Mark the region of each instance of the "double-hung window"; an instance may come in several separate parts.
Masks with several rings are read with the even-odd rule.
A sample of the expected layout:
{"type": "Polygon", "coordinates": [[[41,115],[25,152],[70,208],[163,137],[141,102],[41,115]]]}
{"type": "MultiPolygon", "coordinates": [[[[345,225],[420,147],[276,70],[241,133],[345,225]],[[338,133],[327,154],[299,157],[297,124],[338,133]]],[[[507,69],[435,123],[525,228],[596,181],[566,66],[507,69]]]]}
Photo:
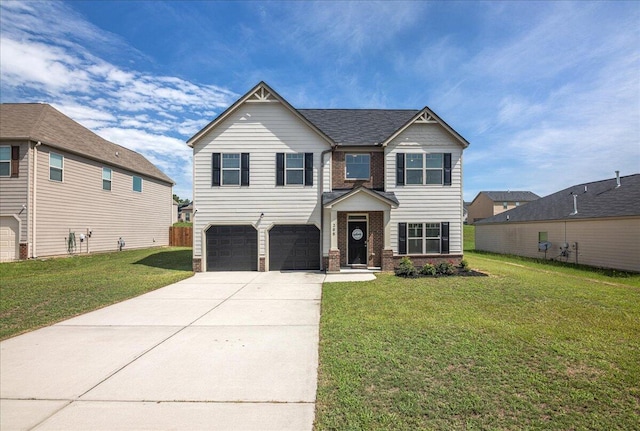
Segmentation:
{"type": "Polygon", "coordinates": [[[103,167],[102,172],[102,186],[103,190],[111,191],[112,181],[112,170],[109,168],[103,167]]]}
{"type": "Polygon", "coordinates": [[[64,156],[54,153],[49,153],[50,180],[54,181],[63,182],[63,172],[64,156]]]}
{"type": "Polygon", "coordinates": [[[370,180],[370,154],[346,154],[345,159],[345,169],[346,167],[345,177],[346,179],[355,180],[370,180]]]}
{"type": "Polygon", "coordinates": [[[212,153],[212,186],[249,186],[249,153],[212,153]]]}
{"type": "Polygon", "coordinates": [[[445,222],[437,223],[429,222],[421,223],[398,223],[398,253],[401,255],[416,255],[445,254],[449,254],[449,223],[445,222]]]}
{"type": "Polygon", "coordinates": [[[409,185],[451,185],[451,153],[396,153],[396,183],[398,186],[409,185]]]}
{"type": "Polygon", "coordinates": [[[133,176],[132,183],[132,188],[134,192],[142,192],[142,178],[137,176],[133,176]]]}
{"type": "Polygon", "coordinates": [[[0,176],[5,177],[9,177],[11,174],[11,146],[0,146],[0,176]]]}
{"type": "Polygon", "coordinates": [[[276,186],[300,185],[309,186],[313,185],[313,153],[276,153],[276,186]]]}

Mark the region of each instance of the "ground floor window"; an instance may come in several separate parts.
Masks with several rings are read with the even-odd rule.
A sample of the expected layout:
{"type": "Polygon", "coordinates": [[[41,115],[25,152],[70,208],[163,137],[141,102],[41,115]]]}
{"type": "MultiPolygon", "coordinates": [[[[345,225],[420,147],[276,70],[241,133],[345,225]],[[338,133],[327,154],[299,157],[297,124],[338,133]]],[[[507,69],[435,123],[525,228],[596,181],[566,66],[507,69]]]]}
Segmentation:
{"type": "Polygon", "coordinates": [[[409,223],[398,223],[398,254],[418,255],[433,254],[449,254],[449,222],[411,222],[409,223]]]}

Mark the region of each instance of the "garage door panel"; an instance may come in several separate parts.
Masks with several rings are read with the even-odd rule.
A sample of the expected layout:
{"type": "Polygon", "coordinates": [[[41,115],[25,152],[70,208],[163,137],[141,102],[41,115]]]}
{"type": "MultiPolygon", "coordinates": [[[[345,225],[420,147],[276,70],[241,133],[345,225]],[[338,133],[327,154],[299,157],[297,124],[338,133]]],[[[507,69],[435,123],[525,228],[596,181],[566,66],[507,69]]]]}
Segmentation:
{"type": "Polygon", "coordinates": [[[211,226],[207,231],[206,235],[207,241],[207,271],[257,271],[257,231],[252,225],[241,226],[211,226]]]}
{"type": "Polygon", "coordinates": [[[320,231],[316,226],[310,225],[277,225],[272,228],[269,233],[269,266],[270,270],[316,270],[320,269],[320,253],[319,249],[320,239],[320,231]]]}

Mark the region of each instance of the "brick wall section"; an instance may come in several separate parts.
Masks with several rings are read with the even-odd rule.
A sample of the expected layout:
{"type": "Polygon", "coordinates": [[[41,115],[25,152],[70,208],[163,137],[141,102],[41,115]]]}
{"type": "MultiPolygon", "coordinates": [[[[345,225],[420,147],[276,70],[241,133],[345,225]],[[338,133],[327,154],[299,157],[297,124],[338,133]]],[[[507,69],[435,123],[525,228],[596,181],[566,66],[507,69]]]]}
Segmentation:
{"type": "Polygon", "coordinates": [[[266,268],[265,261],[265,257],[260,257],[259,260],[259,272],[265,272],[265,266],[266,268]]]}
{"type": "Polygon", "coordinates": [[[385,250],[383,250],[382,255],[382,263],[381,270],[384,271],[393,271],[395,264],[393,253],[393,250],[389,249],[385,250]]]}
{"type": "Polygon", "coordinates": [[[340,252],[337,250],[330,250],[329,252],[328,263],[328,272],[339,272],[340,270],[340,252]]]}
{"type": "Polygon", "coordinates": [[[20,243],[19,246],[19,258],[20,260],[24,260],[28,259],[28,244],[26,243],[20,243]]]}
{"type": "Polygon", "coordinates": [[[369,212],[369,227],[368,250],[369,254],[368,261],[368,265],[374,267],[381,267],[382,261],[382,256],[384,237],[383,212],[379,211],[374,212],[369,212]]]}
{"type": "Polygon", "coordinates": [[[201,258],[194,258],[193,261],[193,271],[196,272],[202,272],[202,269],[201,258]]]}
{"type": "Polygon", "coordinates": [[[338,247],[340,255],[339,262],[341,266],[347,266],[347,212],[338,212],[338,228],[337,232],[338,238],[338,247]]]}
{"type": "Polygon", "coordinates": [[[348,180],[345,178],[346,174],[345,167],[345,154],[348,152],[340,151],[335,151],[332,156],[332,188],[336,190],[345,189],[351,189],[360,186],[380,190],[384,189],[384,152],[375,152],[369,153],[371,156],[370,172],[371,176],[369,180],[348,180]]]}

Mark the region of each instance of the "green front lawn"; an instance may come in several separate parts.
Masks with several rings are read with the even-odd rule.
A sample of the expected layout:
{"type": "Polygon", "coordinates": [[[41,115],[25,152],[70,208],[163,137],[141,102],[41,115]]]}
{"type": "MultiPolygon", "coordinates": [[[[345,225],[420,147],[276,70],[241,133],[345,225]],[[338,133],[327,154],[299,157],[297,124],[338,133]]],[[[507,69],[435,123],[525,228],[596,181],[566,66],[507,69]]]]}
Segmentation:
{"type": "Polygon", "coordinates": [[[192,249],[175,247],[125,251],[121,252],[0,264],[0,340],[20,333],[57,322],[73,316],[127,299],[186,278],[191,276],[192,249]]]}
{"type": "Polygon", "coordinates": [[[465,256],[471,267],[489,273],[490,277],[474,277],[403,279],[385,273],[372,282],[326,284],[323,289],[316,430],[441,430],[496,429],[579,430],[640,429],[640,275],[616,278],[585,270],[551,266],[531,261],[466,251],[465,256]]]}

